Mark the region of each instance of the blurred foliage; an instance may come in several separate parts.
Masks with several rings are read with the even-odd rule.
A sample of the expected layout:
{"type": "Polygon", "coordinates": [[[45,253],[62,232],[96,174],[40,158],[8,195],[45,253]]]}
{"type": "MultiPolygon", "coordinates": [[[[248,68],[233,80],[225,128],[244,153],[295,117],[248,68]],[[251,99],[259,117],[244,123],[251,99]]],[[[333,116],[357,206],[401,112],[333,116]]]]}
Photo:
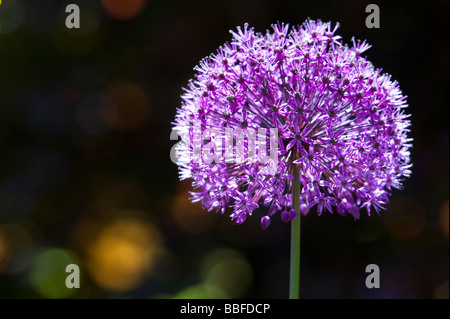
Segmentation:
{"type": "Polygon", "coordinates": [[[407,2],[367,1],[267,1],[245,0],[214,1],[102,0],[51,1],[3,0],[0,6],[0,298],[286,298],[288,293],[289,226],[276,219],[264,233],[259,227],[259,211],[242,226],[233,225],[227,217],[206,212],[188,200],[189,182],[179,182],[176,166],[170,162],[169,151],[175,142],[168,139],[182,88],[193,74],[192,67],[231,38],[227,31],[248,22],[261,32],[277,21],[300,24],[308,17],[341,23],[340,33],[348,44],[354,35],[374,45],[367,53],[368,58],[399,82],[408,99],[413,126],[413,176],[405,184],[404,190],[394,192],[388,210],[381,216],[364,217],[359,221],[328,214],[320,217],[311,214],[303,218],[301,279],[301,298],[448,298],[449,171],[448,88],[448,1],[429,1],[416,6],[407,2]],[[379,264],[381,272],[381,289],[365,288],[365,266],[371,263],[379,264]],[[80,289],[64,288],[65,265],[78,263],[81,273],[80,289]],[[368,3],[378,3],[381,13],[381,29],[367,29],[365,8],[368,3]],[[81,29],[67,29],[65,8],[68,3],[79,4],[81,12],[81,29]]]}

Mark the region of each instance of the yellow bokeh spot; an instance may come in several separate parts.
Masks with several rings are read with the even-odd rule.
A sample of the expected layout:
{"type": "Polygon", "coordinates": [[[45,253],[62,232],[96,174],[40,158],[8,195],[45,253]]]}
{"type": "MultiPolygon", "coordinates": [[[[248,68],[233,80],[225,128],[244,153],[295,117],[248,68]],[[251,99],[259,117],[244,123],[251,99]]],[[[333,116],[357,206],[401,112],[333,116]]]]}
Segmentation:
{"type": "Polygon", "coordinates": [[[154,262],[154,258],[160,243],[160,235],[157,229],[152,225],[144,221],[137,218],[126,217],[115,220],[106,224],[100,233],[88,245],[86,249],[87,258],[86,265],[89,272],[92,277],[103,289],[114,292],[128,291],[138,286],[149,273],[154,262]]]}
{"type": "Polygon", "coordinates": [[[387,212],[383,214],[383,223],[386,230],[393,238],[400,240],[410,240],[415,238],[421,234],[427,224],[427,220],[425,210],[417,201],[410,197],[400,196],[402,197],[397,197],[392,200],[387,212]]]}

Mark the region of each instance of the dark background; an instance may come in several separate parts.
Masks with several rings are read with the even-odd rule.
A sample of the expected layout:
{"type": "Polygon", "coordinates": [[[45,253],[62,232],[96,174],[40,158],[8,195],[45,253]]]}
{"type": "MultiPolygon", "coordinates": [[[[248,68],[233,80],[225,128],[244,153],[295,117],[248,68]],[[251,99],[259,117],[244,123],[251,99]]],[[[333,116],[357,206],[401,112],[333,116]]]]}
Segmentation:
{"type": "Polygon", "coordinates": [[[261,231],[258,211],[241,226],[232,225],[228,217],[205,212],[188,201],[189,182],[179,182],[176,166],[169,159],[171,123],[181,100],[182,88],[193,75],[193,67],[230,38],[229,30],[247,22],[261,33],[278,21],[298,25],[308,18],[341,23],[338,32],[346,43],[351,43],[351,36],[366,40],[374,46],[365,53],[371,61],[398,81],[410,104],[413,172],[401,191],[394,191],[387,211],[380,216],[362,216],[360,221],[329,214],[319,217],[312,213],[302,219],[301,298],[448,298],[449,164],[448,1],[425,1],[418,5],[407,2],[377,1],[163,1],[152,0],[56,1],[3,0],[0,6],[0,298],[288,298],[290,225],[275,218],[267,231],[261,231]],[[81,12],[81,29],[67,29],[65,8],[68,3],[79,4],[81,12]],[[380,267],[381,289],[367,289],[365,267],[373,263],[380,267]],[[365,7],[374,2],[380,7],[380,29],[367,29],[365,7]],[[73,262],[80,267],[80,289],[67,289],[65,267],[73,262]]]}

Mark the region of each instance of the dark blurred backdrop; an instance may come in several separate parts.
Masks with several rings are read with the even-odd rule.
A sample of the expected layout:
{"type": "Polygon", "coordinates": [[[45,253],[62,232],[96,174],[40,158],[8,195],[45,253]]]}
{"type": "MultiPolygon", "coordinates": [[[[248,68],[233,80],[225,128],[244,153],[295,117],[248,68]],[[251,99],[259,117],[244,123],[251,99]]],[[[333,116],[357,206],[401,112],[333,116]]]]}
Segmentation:
{"type": "Polygon", "coordinates": [[[392,75],[408,98],[414,144],[412,151],[413,173],[402,191],[395,191],[387,211],[380,216],[362,217],[360,221],[329,214],[319,217],[312,213],[302,219],[301,298],[448,298],[449,172],[449,74],[448,1],[428,1],[419,3],[383,1],[268,1],[246,0],[212,1],[150,0],[52,1],[3,0],[0,6],[0,298],[288,298],[289,226],[275,218],[267,231],[261,231],[258,212],[241,226],[232,225],[228,217],[205,212],[188,200],[189,182],[179,182],[176,166],[170,161],[169,152],[175,141],[170,141],[171,123],[180,104],[180,96],[197,63],[230,39],[229,30],[247,22],[261,33],[278,21],[301,25],[307,17],[341,23],[338,32],[348,44],[353,36],[374,45],[366,54],[375,66],[392,75]],[[73,263],[79,265],[81,273],[80,289],[66,289],[64,267],[73,263]],[[68,3],[77,3],[81,11],[81,29],[67,29],[65,8],[68,3]],[[381,270],[381,289],[366,289],[365,266],[376,263],[381,270]],[[365,28],[366,6],[370,3],[379,4],[381,23],[379,30],[365,28]]]}

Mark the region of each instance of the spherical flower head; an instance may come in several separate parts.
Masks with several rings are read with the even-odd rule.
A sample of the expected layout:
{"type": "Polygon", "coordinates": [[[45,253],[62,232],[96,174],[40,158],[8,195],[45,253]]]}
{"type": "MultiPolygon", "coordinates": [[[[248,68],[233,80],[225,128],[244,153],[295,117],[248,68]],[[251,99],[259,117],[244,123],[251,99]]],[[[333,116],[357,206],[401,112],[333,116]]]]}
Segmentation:
{"type": "Polygon", "coordinates": [[[369,216],[372,208],[378,213],[388,204],[391,188],[401,188],[404,178],[410,176],[410,160],[409,115],[405,113],[406,100],[395,81],[375,67],[361,54],[370,47],[366,42],[352,39],[352,46],[344,45],[336,32],[338,25],[309,20],[302,25],[289,29],[288,25],[278,23],[264,34],[256,32],[247,25],[232,32],[233,40],[218,49],[217,53],[205,58],[195,69],[196,73],[182,97],[182,106],[177,111],[173,129],[183,138],[176,146],[176,161],[179,166],[181,179],[191,178],[197,191],[192,193],[192,200],[202,202],[204,208],[223,213],[230,211],[231,219],[240,225],[257,208],[267,206],[266,213],[261,219],[263,229],[268,227],[273,216],[278,212],[283,222],[291,221],[298,213],[307,214],[313,207],[320,216],[325,211],[360,218],[360,209],[365,208],[369,216]],[[293,206],[294,169],[299,171],[300,195],[300,213],[293,206]]]}

